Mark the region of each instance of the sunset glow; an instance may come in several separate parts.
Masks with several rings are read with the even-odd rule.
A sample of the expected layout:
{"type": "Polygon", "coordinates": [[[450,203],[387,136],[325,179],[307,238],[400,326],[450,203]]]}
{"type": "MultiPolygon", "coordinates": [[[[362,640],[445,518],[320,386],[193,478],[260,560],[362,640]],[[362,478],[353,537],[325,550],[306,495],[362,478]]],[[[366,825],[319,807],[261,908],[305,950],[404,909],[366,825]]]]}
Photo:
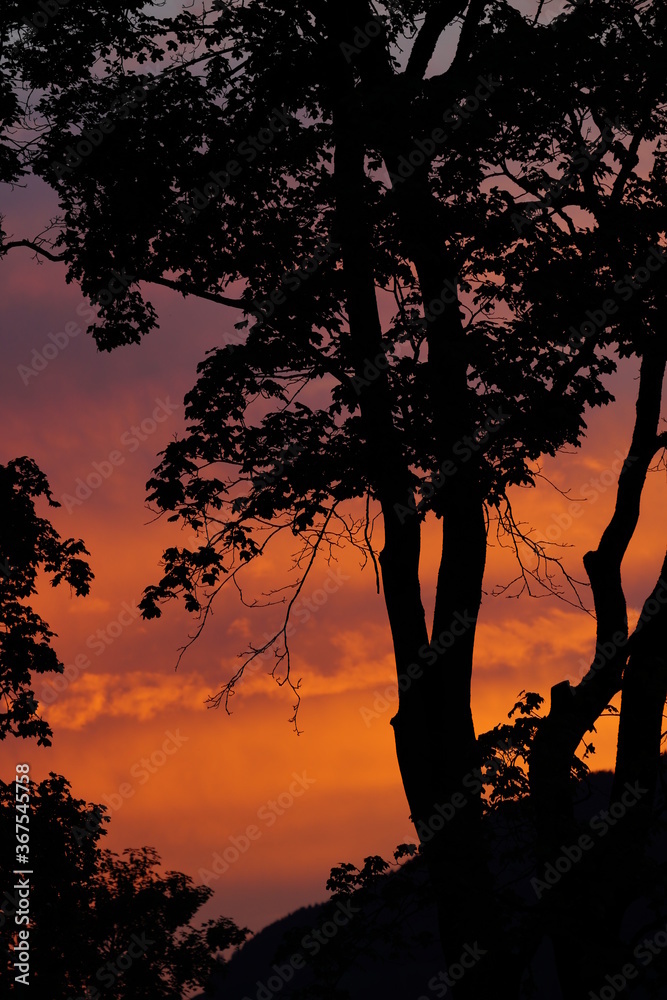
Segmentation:
{"type": "MultiPolygon", "coordinates": [[[[297,620],[291,640],[294,675],[302,679],[298,737],[289,723],[294,698],[272,678],[269,656],[239,684],[231,715],[204,705],[239,666],[238,654],[276,629],[281,609],[250,610],[231,591],[222,593],[210,623],[174,673],[177,655],[193,626],[181,608],[169,607],[160,621],[144,622],[133,612],[145,586],[157,579],[162,548],[190,541],[175,525],[155,520],[145,505],[145,485],[161,448],[183,428],[183,397],[194,381],[196,364],[234,323],[233,315],[162,290],[149,290],[162,326],[141,345],[103,355],[82,332],[26,382],[19,372],[68,322],[76,322],[80,291],[65,284],[60,266],[35,263],[27,250],[9,255],[0,268],[5,321],[2,381],[4,460],[25,454],[35,457],[63,506],[51,516],[61,534],[85,539],[96,578],[87,600],[42,586],[36,606],[59,635],[54,644],[73,679],[37,680],[36,689],[56,735],[51,749],[4,744],[0,752],[7,773],[21,757],[30,760],[35,780],[52,771],[68,776],[75,795],[110,806],[109,847],[155,845],[167,866],[204,880],[217,855],[238,859],[210,883],[216,893],[204,912],[226,914],[255,930],[297,906],[323,898],[330,866],[373,853],[388,855],[398,843],[414,837],[396,763],[390,719],[396,708],[394,668],[386,615],[370,562],[361,573],[359,552],[342,550],[337,565],[318,564],[302,595],[311,609],[297,620]],[[298,797],[288,792],[297,775],[311,780],[298,797]],[[243,852],[248,826],[261,832],[243,852]]],[[[478,733],[504,721],[520,690],[539,691],[548,701],[550,685],[568,677],[575,682],[593,658],[594,622],[584,611],[549,596],[515,600],[487,595],[480,615],[472,705],[478,733]]],[[[636,369],[625,362],[616,381],[618,400],[607,414],[592,413],[582,450],[545,462],[542,471],[570,500],[540,478],[536,490],[514,490],[514,515],[560,546],[569,573],[584,580],[581,556],[596,543],[613,507],[615,481],[631,435],[636,369]],[[586,495],[574,517],[569,508],[586,495]]],[[[658,574],[661,556],[654,537],[663,517],[660,475],[653,475],[646,489],[641,522],[625,563],[624,580],[634,616],[658,574]]],[[[249,600],[285,584],[293,550],[282,543],[247,576],[249,600]]],[[[32,184],[29,191],[14,191],[4,228],[27,228],[50,208],[44,189],[32,184]]],[[[496,542],[493,521],[486,591],[517,575],[515,556],[496,542]]],[[[605,717],[595,738],[595,768],[614,767],[616,722],[605,717]]],[[[422,561],[426,579],[434,581],[439,554],[438,524],[429,520],[424,529],[422,561]]],[[[432,586],[424,595],[428,616],[434,603],[432,586]]],[[[590,591],[581,586],[584,603],[590,608],[590,591]]]]}

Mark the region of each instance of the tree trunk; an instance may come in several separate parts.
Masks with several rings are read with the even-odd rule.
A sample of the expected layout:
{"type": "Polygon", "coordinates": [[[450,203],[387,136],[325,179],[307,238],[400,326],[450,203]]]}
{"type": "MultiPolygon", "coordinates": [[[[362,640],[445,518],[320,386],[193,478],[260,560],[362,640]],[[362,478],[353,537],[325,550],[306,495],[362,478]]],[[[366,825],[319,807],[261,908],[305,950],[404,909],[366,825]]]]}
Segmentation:
{"type": "Polygon", "coordinates": [[[628,652],[626,647],[628,636],[626,603],[621,581],[622,561],[639,519],[641,497],[649,465],[660,445],[658,430],[666,357],[664,345],[646,351],[642,360],[634,431],[629,453],[619,478],[615,510],[596,551],[587,553],[584,562],[591,584],[597,617],[596,658],[588,673],[573,690],[567,682],[552,689],[552,702],[549,714],[537,733],[530,759],[531,794],[536,808],[541,856],[546,861],[558,850],[563,837],[571,836],[573,819],[569,776],[574,753],[581,740],[620,689],[628,652]]]}
{"type": "MultiPolygon", "coordinates": [[[[455,986],[456,997],[473,1000],[491,993],[501,979],[506,996],[517,995],[523,960],[539,932],[540,912],[512,957],[488,872],[480,795],[472,778],[479,761],[470,703],[474,640],[481,599],[487,542],[482,475],[476,462],[460,468],[438,496],[434,508],[443,523],[442,549],[430,646],[419,580],[420,514],[414,512],[413,479],[395,422],[384,352],[374,281],[371,228],[366,204],[365,143],[370,124],[390,170],[411,147],[410,123],[403,107],[396,105],[389,129],[383,90],[394,84],[382,32],[365,46],[354,66],[341,55],[341,45],[375,14],[366,0],[320,11],[331,32],[331,85],[334,102],[336,229],[341,242],[350,331],[347,357],[361,380],[369,363],[380,373],[365,382],[359,400],[371,491],[382,507],[385,535],[380,564],[399,682],[399,709],[392,721],[399,766],[412,817],[420,837],[437,899],[442,944],[448,967],[471,948],[480,957],[455,986]]],[[[530,786],[538,823],[538,854],[544,862],[576,840],[569,773],[576,748],[619,688],[627,659],[627,614],[620,573],[622,560],[636,525],[646,472],[659,444],[657,433],[666,350],[655,346],[643,357],[635,427],[630,453],[619,480],[616,509],[597,550],[585,556],[598,617],[595,664],[579,686],[555,685],[551,708],[536,737],[530,762],[530,786]]],[[[451,458],[454,445],[475,432],[477,399],[468,387],[465,337],[456,294],[438,316],[427,315],[427,398],[433,423],[436,466],[451,458]]],[[[606,898],[602,885],[614,876],[604,864],[617,855],[617,839],[611,838],[608,850],[580,867],[574,879],[557,893],[561,901],[548,918],[567,997],[582,998],[591,956],[584,918],[572,910],[578,895],[606,898]]],[[[418,170],[395,194],[406,258],[414,263],[425,308],[458,279],[454,263],[444,257],[433,220],[438,211],[418,170]]],[[[653,671],[638,667],[636,681],[628,674],[626,703],[651,719],[642,763],[625,753],[622,773],[645,773],[655,749],[656,717],[664,670],[657,654],[652,656],[653,671]]],[[[616,932],[619,913],[610,905],[600,924],[616,932]]],[[[610,951],[600,937],[592,964],[597,969],[610,951]]],[[[633,726],[625,719],[621,744],[634,739],[633,726]]]]}
{"type": "MultiPolygon", "coordinates": [[[[444,633],[448,649],[431,657],[419,581],[420,516],[411,509],[412,489],[409,468],[394,427],[386,374],[384,370],[359,393],[362,423],[368,448],[369,480],[383,510],[385,539],[380,561],[384,594],[391,630],[401,691],[398,711],[393,720],[398,762],[413,821],[423,837],[426,858],[438,902],[443,948],[449,964],[457,962],[467,947],[474,949],[487,934],[489,889],[481,835],[481,800],[464,782],[479,762],[470,706],[470,687],[475,628],[480,602],[486,550],[486,528],[481,498],[474,502],[465,493],[463,476],[444,505],[443,562],[439,576],[436,604],[435,638],[444,633]],[[457,795],[467,803],[449,822],[438,812],[457,795]]],[[[365,196],[363,129],[352,80],[339,82],[334,123],[336,143],[334,181],[336,186],[337,234],[341,242],[350,327],[350,355],[356,371],[362,377],[365,366],[385,353],[377,309],[365,196]]],[[[449,412],[459,415],[449,426],[442,447],[448,455],[461,429],[474,430],[466,421],[466,407],[458,404],[466,390],[465,365],[460,359],[457,369],[458,382],[432,388],[431,400],[447,398],[449,412]],[[446,390],[455,386],[457,395],[446,390]]],[[[457,989],[460,997],[473,996],[479,973],[473,969],[457,989]]],[[[434,345],[430,369],[445,374],[448,368],[438,367],[443,347],[434,345]]]]}
{"type": "Polygon", "coordinates": [[[581,740],[622,685],[623,690],[616,771],[609,809],[625,810],[622,796],[627,796],[626,783],[651,789],[624,815],[605,842],[599,842],[557,893],[563,902],[552,914],[550,926],[562,988],[574,1000],[585,1000],[605,982],[605,975],[623,962],[619,931],[624,912],[636,894],[642,852],[648,830],[659,761],[662,713],[667,695],[664,636],[666,615],[656,598],[661,580],[646,605],[657,608],[647,626],[628,639],[627,607],[621,581],[621,564],[639,519],[641,497],[648,469],[657,449],[665,443],[658,431],[666,355],[663,344],[647,348],[642,359],[635,425],[629,454],[619,478],[615,510],[596,551],[587,553],[584,562],[591,582],[597,615],[596,657],[588,673],[573,690],[567,682],[553,687],[551,710],[537,732],[530,759],[531,796],[538,820],[538,857],[541,865],[555,861],[565,847],[575,843],[580,832],[574,822],[570,776],[571,761],[581,740]],[[599,908],[587,929],[577,914],[594,898],[599,908]]]}

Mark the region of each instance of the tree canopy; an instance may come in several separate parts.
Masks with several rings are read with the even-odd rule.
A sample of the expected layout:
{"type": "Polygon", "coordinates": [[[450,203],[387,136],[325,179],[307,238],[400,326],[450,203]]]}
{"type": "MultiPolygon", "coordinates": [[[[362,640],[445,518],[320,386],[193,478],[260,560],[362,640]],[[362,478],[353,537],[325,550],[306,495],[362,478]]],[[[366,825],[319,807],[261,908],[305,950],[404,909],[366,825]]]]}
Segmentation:
{"type": "Polygon", "coordinates": [[[62,540],[49,521],[36,513],[34,501],[44,497],[52,508],[61,506],[52,496],[46,477],[31,459],[23,456],[0,466],[0,501],[4,514],[0,527],[0,692],[2,699],[0,714],[0,741],[8,736],[37,737],[38,744],[49,745],[52,732],[47,722],[38,713],[31,674],[62,673],[64,668],[51,644],[54,634],[44,620],[25,602],[36,595],[37,574],[41,570],[50,575],[52,587],[66,582],[78,597],[88,593],[93,575],[88,564],[81,556],[89,555],[82,541],[70,538],[62,540]]]}
{"type": "MultiPolygon", "coordinates": [[[[344,538],[373,560],[382,583],[399,678],[409,677],[392,722],[403,783],[417,830],[481,762],[470,702],[475,637],[492,520],[516,549],[519,591],[543,587],[576,602],[580,594],[549,545],[522,529],[512,509],[511,489],[535,484],[541,458],[581,444],[589,408],[613,403],[610,381],[619,358],[634,358],[640,370],[634,433],[618,485],[616,510],[597,547],[584,557],[595,603],[596,629],[593,668],[579,686],[555,685],[549,712],[530,739],[530,797],[536,813],[537,857],[547,861],[576,830],[570,779],[578,744],[617,693],[623,691],[614,796],[633,780],[655,789],[667,679],[659,585],[647,582],[647,624],[630,636],[620,567],[637,524],[646,476],[665,443],[659,421],[667,350],[663,329],[665,242],[665,8],[652,0],[567,2],[557,15],[542,1],[523,12],[505,0],[435,3],[306,0],[278,5],[255,1],[207,4],[172,14],[155,4],[64,6],[26,30],[21,2],[3,9],[4,67],[31,88],[26,109],[8,100],[13,170],[29,169],[56,191],[61,214],[40,237],[4,241],[3,253],[21,245],[67,265],[67,281],[77,281],[99,311],[89,330],[104,352],[137,341],[157,328],[151,284],[236,310],[236,321],[198,367],[198,381],[186,398],[187,432],[167,447],[148,485],[150,504],[194,529],[201,544],[166,550],[163,575],[143,596],[144,617],[158,617],[164,602],[182,597],[202,629],[221,586],[242,583],[242,572],[284,530],[298,538],[296,597],[314,560],[344,538]],[[419,567],[422,523],[429,514],[439,520],[441,549],[433,621],[427,626],[419,567]],[[412,674],[423,650],[430,650],[428,669],[412,674]],[[379,520],[382,547],[377,556],[371,530],[379,520]],[[455,638],[444,650],[436,641],[451,628],[455,638]]],[[[492,889],[479,794],[424,849],[437,896],[444,948],[456,950],[478,936],[494,955],[459,986],[461,996],[477,996],[503,978],[517,987],[543,925],[554,938],[563,989],[572,997],[587,996],[605,963],[633,889],[630,875],[617,902],[585,871],[608,905],[587,971],[581,924],[534,923],[492,889]]],[[[649,795],[633,813],[613,849],[622,853],[631,833],[645,845],[653,803],[649,795]]],[[[300,695],[291,674],[286,624],[266,646],[278,653],[279,680],[300,695]]],[[[213,702],[225,704],[244,667],[223,685],[213,702]]]]}
{"type": "MultiPolygon", "coordinates": [[[[99,842],[106,833],[106,807],[72,797],[68,780],[52,772],[46,780],[22,784],[30,799],[30,862],[38,877],[31,879],[28,982],[32,995],[40,998],[100,997],[176,1000],[189,990],[205,988],[213,971],[224,971],[218,961],[224,951],[242,943],[249,933],[226,918],[208,921],[196,928],[191,921],[213,892],[180,872],[162,872],[159,855],[153,848],[127,849],[120,855],[102,848],[99,842]]],[[[3,892],[0,923],[3,927],[0,969],[0,983],[9,990],[21,988],[15,984],[18,932],[25,925],[14,920],[21,911],[11,853],[7,852],[0,862],[0,882],[3,892]]],[[[0,823],[4,844],[13,843],[17,798],[13,784],[0,783],[0,823]]]]}

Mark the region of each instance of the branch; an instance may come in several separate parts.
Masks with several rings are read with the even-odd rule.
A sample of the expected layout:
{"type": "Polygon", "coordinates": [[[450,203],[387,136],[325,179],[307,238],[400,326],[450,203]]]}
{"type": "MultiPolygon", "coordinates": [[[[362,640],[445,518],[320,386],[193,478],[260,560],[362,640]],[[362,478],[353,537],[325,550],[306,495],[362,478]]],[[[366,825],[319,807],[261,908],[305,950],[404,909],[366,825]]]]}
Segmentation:
{"type": "MultiPolygon", "coordinates": [[[[212,615],[213,604],[215,599],[224,586],[233,581],[237,587],[236,576],[255,559],[262,555],[268,544],[286,525],[280,525],[272,531],[264,541],[257,552],[247,561],[243,562],[227,575],[217,587],[206,596],[206,601],[199,617],[199,623],[194,634],[188,637],[189,641],[184,646],[179,648],[175,669],[177,671],[182,659],[191,646],[198,640],[203,631],[209,616],[212,615]]],[[[207,544],[213,548],[213,543],[210,539],[207,544]]]]}
{"type": "Polygon", "coordinates": [[[140,274],[136,276],[138,280],[163,286],[177,291],[185,297],[189,295],[215,302],[233,308],[245,309],[248,304],[244,299],[235,299],[213,293],[200,290],[192,286],[186,286],[183,282],[176,280],[144,274],[140,274]]]}
{"type": "Polygon", "coordinates": [[[364,535],[367,547],[373,563],[376,581],[376,591],[379,596],[380,593],[380,582],[378,564],[372,545],[372,527],[370,524],[370,505],[371,491],[369,486],[366,499],[366,513],[364,529],[364,535]]]}
{"type": "Polygon", "coordinates": [[[591,582],[597,618],[596,658],[588,673],[574,689],[568,681],[552,686],[550,713],[543,721],[534,741],[530,764],[531,793],[536,812],[542,854],[548,855],[572,832],[573,814],[569,778],[572,759],[581,740],[620,689],[624,670],[628,659],[628,628],[626,603],[621,580],[621,563],[638,522],[641,496],[649,465],[661,442],[657,433],[667,353],[665,344],[652,344],[642,358],[634,430],[629,453],[619,477],[615,510],[596,551],[587,553],[583,561],[591,582]]]}
{"type": "Polygon", "coordinates": [[[281,687],[287,683],[297,698],[294,708],[294,714],[289,721],[293,723],[296,734],[301,735],[296,722],[301,699],[299,694],[300,680],[294,684],[291,679],[291,653],[288,640],[288,629],[291,611],[304,585],[316,558],[321,542],[325,535],[328,524],[335,512],[338,503],[334,503],[317,535],[317,540],[312,546],[312,553],[302,578],[289,602],[282,626],[260,647],[256,649],[251,646],[251,655],[247,656],[232,678],[226,683],[216,695],[208,696],[209,707],[218,708],[224,702],[225,711],[230,715],[229,700],[235,693],[234,688],[251,662],[271,648],[280,638],[285,650],[280,654],[276,653],[277,661],[272,671],[272,675],[281,687]],[[286,660],[286,672],[284,679],[275,678],[276,671],[284,660],[286,660]]]}
{"type": "MultiPolygon", "coordinates": [[[[628,632],[627,609],[621,581],[621,565],[639,519],[641,497],[650,463],[661,446],[662,436],[658,436],[663,381],[667,359],[667,350],[664,345],[655,345],[646,350],[641,362],[639,388],[636,405],[636,417],[630,449],[619,478],[615,509],[610,521],[602,536],[597,550],[588,552],[584,557],[584,564],[591,583],[598,622],[596,642],[598,647],[611,641],[620,630],[627,639],[628,632]]],[[[622,669],[628,656],[613,657],[606,670],[597,672],[599,679],[596,686],[601,688],[595,699],[595,703],[607,704],[619,688],[622,669]],[[602,674],[609,675],[609,684],[602,682],[602,674]]],[[[593,694],[589,685],[588,698],[593,694]]]]}
{"type": "MultiPolygon", "coordinates": [[[[182,281],[143,274],[138,274],[137,279],[144,282],[156,284],[176,291],[185,297],[189,295],[233,308],[237,308],[246,311],[248,306],[247,300],[241,299],[234,299],[214,293],[198,289],[192,286],[185,286],[182,281]]],[[[338,380],[342,384],[346,384],[352,391],[354,387],[351,378],[344,369],[335,359],[314,350],[307,344],[297,344],[311,360],[338,380]]]]}
{"type": "Polygon", "coordinates": [[[634,168],[639,163],[639,148],[645,136],[649,123],[646,117],[632,139],[621,167],[613,185],[609,201],[613,204],[620,204],[623,197],[626,183],[630,177],[634,168]]]}
{"type": "Polygon", "coordinates": [[[6,243],[0,246],[0,256],[4,255],[9,250],[18,247],[26,247],[32,249],[35,254],[41,255],[54,262],[62,262],[67,259],[66,254],[55,254],[45,249],[41,245],[29,240],[19,240],[6,243]]]}
{"type": "Polygon", "coordinates": [[[533,539],[531,535],[534,529],[525,532],[520,525],[524,522],[516,522],[509,498],[504,497],[505,511],[501,512],[498,507],[498,524],[496,537],[501,547],[512,549],[519,568],[519,575],[506,584],[496,586],[491,592],[491,596],[502,596],[516,583],[522,583],[518,593],[506,595],[515,599],[520,597],[524,592],[536,599],[543,597],[554,596],[576,609],[592,614],[585,606],[577,587],[586,584],[571,575],[564,567],[560,557],[547,555],[544,544],[533,539]],[[554,573],[550,571],[552,564],[562,575],[566,583],[573,593],[576,600],[569,599],[563,593],[561,588],[554,580],[554,573]],[[536,560],[535,569],[529,569],[525,564],[520,551],[520,544],[524,544],[532,553],[536,560]],[[546,594],[534,593],[531,587],[531,580],[545,590],[546,594]],[[501,530],[510,537],[510,545],[505,545],[501,539],[501,530]]]}
{"type": "Polygon", "coordinates": [[[449,2],[440,2],[426,13],[423,25],[417,35],[406,67],[403,75],[408,79],[419,80],[423,78],[441,35],[444,30],[454,19],[462,14],[468,4],[468,0],[449,0],[449,2]]]}

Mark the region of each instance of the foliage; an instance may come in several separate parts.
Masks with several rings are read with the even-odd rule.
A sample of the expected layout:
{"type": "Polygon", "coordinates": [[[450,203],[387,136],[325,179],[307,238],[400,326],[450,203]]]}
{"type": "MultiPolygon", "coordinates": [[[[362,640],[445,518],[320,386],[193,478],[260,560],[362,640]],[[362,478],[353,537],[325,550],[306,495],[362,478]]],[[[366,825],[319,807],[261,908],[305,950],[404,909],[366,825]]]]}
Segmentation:
{"type": "MultiPolygon", "coordinates": [[[[31,112],[44,125],[26,151],[26,165],[56,190],[61,211],[48,240],[82,290],[93,299],[121,267],[135,279],[128,289],[102,304],[91,329],[101,350],[135,342],[158,325],[146,289],[160,284],[240,311],[235,330],[200,363],[198,382],[186,398],[188,433],[168,446],[148,486],[156,509],[191,525],[202,540],[196,548],[167,548],[162,579],[147,589],[141,607],[146,618],[159,616],[163,602],[182,597],[188,610],[204,619],[216,594],[285,529],[299,539],[298,568],[342,534],[367,551],[368,539],[348,504],[379,500],[390,457],[406,472],[405,504],[416,491],[418,516],[442,516],[447,494],[438,471],[443,459],[464,455],[457,425],[482,444],[466,473],[481,490],[488,512],[511,537],[522,535],[506,498],[510,486],[534,484],[536,460],[582,442],[586,410],[613,400],[604,379],[615,370],[614,355],[640,354],[656,326],[661,301],[654,281],[576,349],[562,346],[590,308],[658,242],[665,199],[662,104],[664,79],[637,54],[646,46],[659,55],[664,17],[653,5],[593,0],[559,18],[522,17],[509,3],[475,5],[478,22],[465,36],[452,67],[430,76],[404,71],[397,48],[437,15],[426,4],[394,3],[384,14],[384,37],[375,56],[345,54],[351,14],[317,2],[274,6],[257,0],[167,14],[159,4],[129,4],[120,19],[109,4],[62,8],[45,28],[29,34],[22,25],[23,4],[7,5],[5,63],[36,92],[31,112]],[[349,288],[339,251],[317,258],[322,248],[341,246],[340,189],[336,171],[342,128],[353,119],[365,157],[362,231],[368,234],[369,265],[384,318],[380,355],[366,357],[349,337],[349,288]],[[422,252],[438,254],[460,297],[460,328],[441,356],[430,335],[432,303],[411,261],[422,252]],[[387,174],[440,124],[449,107],[449,140],[402,184],[388,184],[387,174]],[[382,382],[391,416],[391,436],[379,455],[362,408],[382,382]],[[469,375],[465,403],[439,390],[462,359],[469,375]],[[474,113],[458,114],[482,80],[492,85],[474,113]],[[573,38],[587,38],[574,79],[569,70],[573,38]],[[85,154],[66,155],[90,129],[98,136],[85,154]],[[637,150],[643,141],[651,158],[649,175],[637,172],[637,150]],[[145,93],[129,110],[122,98],[137,86],[145,93]],[[285,300],[274,308],[267,298],[278,289],[285,300]],[[491,411],[506,415],[484,432],[491,411]],[[408,221],[416,210],[421,232],[414,234],[408,221]],[[608,140],[598,139],[608,119],[613,124],[608,140]]],[[[533,544],[538,570],[556,561],[533,544]]]]}
{"type": "Polygon", "coordinates": [[[31,673],[63,672],[63,667],[50,643],[55,634],[26,601],[35,595],[38,571],[50,574],[52,587],[66,582],[77,596],[88,594],[93,575],[87,562],[80,557],[88,554],[83,542],[70,538],[62,540],[49,521],[37,515],[34,501],[45,496],[50,507],[60,507],[53,499],[45,476],[31,459],[24,457],[10,461],[6,466],[0,466],[0,503],[3,513],[0,529],[0,693],[3,702],[0,712],[0,741],[9,736],[38,737],[38,744],[49,745],[51,733],[48,723],[37,714],[38,707],[32,687],[31,673]]]}
{"type": "MultiPolygon", "coordinates": [[[[153,848],[127,849],[120,855],[99,847],[109,821],[105,808],[72,797],[68,780],[53,773],[44,782],[30,782],[30,858],[32,871],[30,895],[30,992],[40,1000],[61,1000],[81,996],[119,1000],[180,1000],[186,990],[203,989],[226,949],[239,946],[250,933],[224,916],[193,927],[193,918],[213,893],[209,887],[195,885],[190,877],[180,872],[162,871],[159,855],[153,848]]],[[[7,850],[0,861],[0,884],[4,892],[0,920],[4,928],[0,961],[0,982],[9,990],[14,983],[13,946],[18,928],[13,921],[17,905],[12,856],[7,850]]],[[[0,822],[3,843],[12,844],[15,819],[14,786],[1,782],[0,787],[0,822]]]]}

